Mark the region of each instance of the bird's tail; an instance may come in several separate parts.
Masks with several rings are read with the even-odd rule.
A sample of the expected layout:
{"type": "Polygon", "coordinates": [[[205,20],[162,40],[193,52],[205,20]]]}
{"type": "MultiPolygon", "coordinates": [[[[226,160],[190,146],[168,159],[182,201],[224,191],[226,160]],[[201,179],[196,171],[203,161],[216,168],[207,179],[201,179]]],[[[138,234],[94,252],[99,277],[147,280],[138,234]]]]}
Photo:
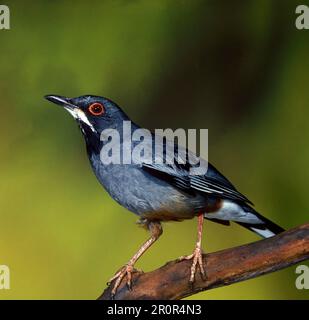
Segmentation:
{"type": "Polygon", "coordinates": [[[258,213],[252,208],[250,207],[251,211],[253,211],[253,212],[262,223],[256,224],[252,224],[240,222],[236,222],[240,225],[250,230],[263,237],[264,238],[268,238],[285,231],[285,229],[284,229],[275,223],[266,218],[258,213]]]}

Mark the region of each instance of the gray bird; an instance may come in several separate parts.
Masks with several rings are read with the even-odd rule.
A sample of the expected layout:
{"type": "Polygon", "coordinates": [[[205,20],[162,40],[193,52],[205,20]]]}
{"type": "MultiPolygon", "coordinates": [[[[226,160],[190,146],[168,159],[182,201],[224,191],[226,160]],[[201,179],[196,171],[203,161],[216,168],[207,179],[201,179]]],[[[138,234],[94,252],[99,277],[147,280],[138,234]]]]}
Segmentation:
{"type": "Polygon", "coordinates": [[[283,229],[258,213],[251,207],[252,203],[243,195],[213,166],[186,149],[165,140],[161,143],[164,150],[163,154],[159,153],[154,146],[157,141],[154,135],[131,122],[130,135],[139,130],[144,135],[142,160],[134,161],[134,149],[139,145],[137,140],[128,145],[124,131],[124,123],[128,123],[129,118],[118,105],[108,99],[103,97],[87,95],[75,98],[70,98],[54,95],[46,95],[46,99],[63,107],[75,118],[83,134],[89,159],[94,173],[101,184],[114,200],[130,211],[138,215],[140,223],[151,232],[151,236],[128,262],[110,281],[115,280],[112,290],[113,297],[123,278],[127,276],[127,284],[130,289],[135,263],[142,255],[162,234],[161,222],[168,221],[178,221],[198,217],[198,234],[195,249],[191,255],[180,257],[180,259],[192,259],[190,278],[190,284],[194,282],[197,266],[201,275],[205,279],[205,273],[202,263],[202,250],[201,245],[203,224],[204,218],[227,225],[232,221],[264,237],[270,237],[283,231],[283,229]],[[121,150],[121,163],[107,163],[102,160],[102,153],[107,147],[111,150],[121,150]],[[196,164],[191,164],[190,157],[207,165],[207,171],[200,174],[196,170],[196,164]],[[129,153],[132,157],[132,163],[123,162],[124,155],[129,153]],[[119,132],[119,139],[110,139],[110,132],[119,132]],[[172,146],[175,152],[169,152],[172,146]]]}

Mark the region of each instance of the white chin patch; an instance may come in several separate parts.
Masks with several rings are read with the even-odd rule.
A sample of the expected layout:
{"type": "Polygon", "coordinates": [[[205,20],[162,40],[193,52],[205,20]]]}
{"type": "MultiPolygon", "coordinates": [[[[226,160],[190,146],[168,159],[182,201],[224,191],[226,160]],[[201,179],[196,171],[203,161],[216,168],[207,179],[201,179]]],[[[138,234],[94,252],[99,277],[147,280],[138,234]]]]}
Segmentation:
{"type": "Polygon", "coordinates": [[[83,111],[77,108],[72,110],[73,109],[65,108],[74,118],[75,119],[82,121],[85,124],[94,132],[96,132],[96,131],[93,126],[89,121],[87,117],[83,111]]]}

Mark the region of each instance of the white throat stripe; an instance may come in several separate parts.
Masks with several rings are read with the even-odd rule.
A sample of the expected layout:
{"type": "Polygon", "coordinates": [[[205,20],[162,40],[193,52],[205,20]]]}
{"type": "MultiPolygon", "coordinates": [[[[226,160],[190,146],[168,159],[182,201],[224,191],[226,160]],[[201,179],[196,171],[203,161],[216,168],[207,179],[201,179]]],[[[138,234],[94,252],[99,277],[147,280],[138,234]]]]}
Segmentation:
{"type": "Polygon", "coordinates": [[[77,108],[72,110],[73,109],[67,108],[65,106],[65,108],[74,118],[79,120],[81,121],[90,127],[93,132],[96,132],[95,128],[93,126],[89,121],[87,117],[83,111],[81,109],[77,108]]]}

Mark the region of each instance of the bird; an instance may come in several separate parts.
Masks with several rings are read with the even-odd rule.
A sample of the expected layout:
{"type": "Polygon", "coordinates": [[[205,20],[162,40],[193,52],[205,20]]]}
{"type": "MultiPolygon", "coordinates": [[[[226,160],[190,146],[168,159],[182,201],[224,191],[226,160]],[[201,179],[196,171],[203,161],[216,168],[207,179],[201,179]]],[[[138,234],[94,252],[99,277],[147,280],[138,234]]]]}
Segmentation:
{"type": "MultiPolygon", "coordinates": [[[[76,121],[84,137],[87,153],[93,172],[100,183],[113,199],[128,210],[139,217],[138,223],[150,232],[150,237],[138,250],[132,257],[110,280],[107,284],[112,285],[111,294],[113,298],[122,281],[126,281],[128,289],[132,290],[132,274],[136,272],[135,265],[137,261],[159,238],[163,232],[162,223],[169,221],[180,221],[197,218],[197,240],[192,254],[180,257],[179,260],[191,260],[189,283],[193,285],[196,277],[197,269],[202,279],[206,279],[206,274],[202,261],[202,232],[205,219],[228,226],[232,221],[266,239],[284,231],[280,226],[263,216],[254,209],[251,201],[237,190],[231,182],[212,165],[206,159],[207,167],[206,172],[192,172],[194,166],[188,160],[188,154],[203,161],[191,151],[177,145],[171,156],[173,161],[157,162],[153,160],[157,157],[161,157],[154,148],[155,137],[154,133],[146,135],[146,130],[135,124],[123,110],[114,102],[108,98],[94,95],[85,95],[73,98],[53,94],[44,96],[49,101],[62,107],[71,114],[76,121]],[[130,134],[137,130],[145,130],[145,138],[143,142],[145,149],[154,153],[139,162],[105,163],[102,159],[102,150],[111,142],[107,135],[112,130],[116,130],[120,136],[118,143],[126,151],[132,154],[137,142],[125,146],[125,139],[123,131],[124,122],[131,122],[130,134]],[[176,160],[182,155],[182,162],[176,160]]],[[[163,139],[162,145],[167,146],[172,144],[163,139]]]]}

